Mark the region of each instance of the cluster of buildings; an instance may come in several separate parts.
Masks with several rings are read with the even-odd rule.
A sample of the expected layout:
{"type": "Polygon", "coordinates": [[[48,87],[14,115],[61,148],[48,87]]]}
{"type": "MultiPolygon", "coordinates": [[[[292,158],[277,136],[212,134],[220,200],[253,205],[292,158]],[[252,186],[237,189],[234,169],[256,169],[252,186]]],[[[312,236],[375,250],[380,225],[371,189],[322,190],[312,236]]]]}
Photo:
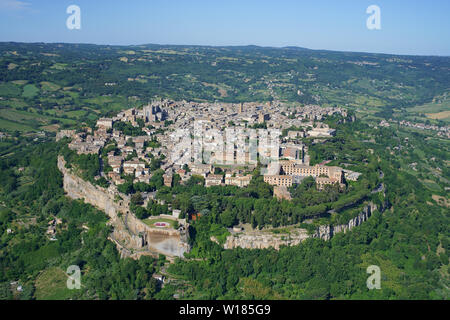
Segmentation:
{"type": "Polygon", "coordinates": [[[210,174],[205,177],[205,185],[206,187],[215,186],[228,185],[232,185],[240,187],[245,187],[249,185],[253,176],[249,174],[247,175],[240,174],[236,175],[230,174],[232,173],[228,173],[224,176],[220,174],[210,174]]]}
{"type": "Polygon", "coordinates": [[[294,139],[310,137],[315,138],[327,138],[332,137],[336,135],[336,129],[331,128],[326,124],[319,124],[314,127],[313,123],[307,122],[309,123],[302,123],[298,125],[298,130],[292,130],[288,131],[287,138],[290,139],[294,139]]]}
{"type": "Polygon", "coordinates": [[[440,126],[428,124],[420,123],[414,123],[409,121],[403,120],[398,123],[402,126],[405,126],[415,128],[421,130],[429,130],[436,131],[438,136],[446,138],[450,138],[450,126],[440,126]]]}
{"type": "Polygon", "coordinates": [[[90,128],[86,128],[85,131],[77,132],[73,130],[65,130],[65,134],[58,137],[64,136],[71,137],[72,141],[68,145],[71,150],[75,150],[79,154],[97,154],[100,152],[101,148],[105,146],[105,144],[107,137],[100,132],[95,131],[94,135],[90,134],[92,130],[90,128]]]}
{"type": "Polygon", "coordinates": [[[96,124],[96,130],[87,127],[83,128],[78,132],[74,130],[61,130],[57,135],[57,140],[67,137],[72,139],[68,146],[72,150],[76,151],[79,154],[99,154],[102,148],[112,145],[115,146],[114,150],[110,151],[105,159],[102,159],[104,168],[107,165],[113,169],[106,174],[102,172],[103,177],[110,179],[116,185],[126,182],[122,177],[122,174],[135,176],[136,181],[149,183],[151,176],[149,168],[149,163],[152,157],[159,157],[161,154],[161,148],[153,148],[148,153],[146,147],[146,142],[152,141],[152,134],[156,131],[147,127],[142,128],[143,136],[128,136],[113,127],[115,122],[128,122],[135,127],[139,127],[138,119],[142,119],[148,126],[158,126],[165,115],[160,106],[145,106],[144,110],[131,109],[121,112],[115,118],[100,118],[96,124]]]}
{"type": "Polygon", "coordinates": [[[321,107],[317,105],[307,105],[302,108],[296,110],[295,112],[296,118],[320,121],[324,119],[329,116],[337,114],[344,116],[342,117],[347,117],[347,112],[345,109],[338,107],[321,107]]]}
{"type": "Polygon", "coordinates": [[[216,128],[223,128],[228,127],[231,122],[235,126],[250,127],[256,125],[265,123],[268,128],[287,129],[293,126],[313,127],[313,121],[322,121],[325,117],[333,115],[340,115],[344,117],[348,117],[347,111],[339,107],[329,107],[325,108],[315,105],[307,105],[302,107],[279,103],[268,102],[264,104],[255,102],[241,103],[237,104],[231,103],[206,103],[189,102],[183,101],[179,102],[165,101],[166,107],[167,119],[176,123],[176,127],[181,129],[190,127],[194,121],[201,120],[209,120],[216,128]]]}
{"type": "MultiPolygon", "coordinates": [[[[436,131],[438,136],[441,137],[446,138],[450,138],[450,126],[441,126],[429,124],[419,123],[415,123],[410,121],[404,120],[402,120],[398,122],[399,125],[413,128],[421,130],[429,130],[436,131]]],[[[382,120],[378,125],[378,126],[383,127],[389,127],[396,122],[391,119],[388,120],[390,121],[382,120]]]]}
{"type": "Polygon", "coordinates": [[[103,160],[103,169],[108,166],[112,169],[100,174],[117,186],[125,182],[124,175],[133,176],[135,182],[149,183],[153,173],[150,169],[151,159],[156,158],[160,160],[161,168],[164,172],[164,185],[172,187],[174,175],[179,175],[183,184],[193,175],[203,176],[206,187],[225,185],[244,187],[250,184],[252,177],[251,173],[261,159],[265,159],[268,166],[268,173],[264,175],[264,180],[274,186],[287,187],[300,181],[302,177],[311,176],[316,178],[318,186],[335,183],[343,184],[344,171],[337,167],[315,166],[310,168],[307,147],[299,140],[304,137],[329,137],[335,135],[337,131],[318,121],[328,115],[338,114],[347,117],[346,111],[339,108],[323,108],[316,106],[294,107],[280,104],[240,103],[242,104],[179,102],[163,100],[152,102],[141,109],[132,108],[121,112],[111,118],[102,118],[97,121],[96,129],[84,128],[78,131],[64,130],[58,132],[57,139],[68,137],[73,138],[68,147],[80,154],[100,154],[101,149],[114,146],[103,160]],[[124,122],[142,130],[142,136],[127,136],[114,125],[117,122],[124,122]],[[297,129],[288,131],[286,136],[274,144],[272,138],[280,139],[281,129],[288,129],[293,127],[297,129]],[[182,150],[183,156],[173,157],[174,151],[180,148],[180,140],[186,143],[182,150]],[[274,167],[270,162],[279,158],[278,167],[274,167]],[[252,129],[262,127],[253,125],[264,123],[263,129],[252,129]],[[175,133],[184,132],[174,140],[175,133]],[[201,130],[194,126],[200,124],[201,130]],[[207,160],[202,156],[208,154],[207,160]]]}
{"type": "Polygon", "coordinates": [[[101,138],[97,135],[95,136],[86,134],[86,132],[81,132],[79,133],[75,133],[72,138],[74,139],[69,144],[69,149],[74,150],[79,154],[97,154],[101,151],[99,150],[104,147],[106,139],[101,138]]]}
{"type": "MultiPolygon", "coordinates": [[[[237,168],[221,168],[221,174],[215,174],[215,170],[217,167],[211,164],[190,163],[189,166],[189,172],[183,169],[178,169],[170,173],[166,173],[164,176],[164,183],[166,186],[170,186],[173,178],[173,174],[177,174],[181,177],[181,181],[184,182],[188,180],[192,175],[200,176],[204,178],[206,187],[215,186],[222,186],[229,185],[241,187],[245,187],[249,185],[252,179],[252,175],[250,174],[248,169],[237,168]]],[[[255,166],[251,166],[253,169],[255,166]]]]}

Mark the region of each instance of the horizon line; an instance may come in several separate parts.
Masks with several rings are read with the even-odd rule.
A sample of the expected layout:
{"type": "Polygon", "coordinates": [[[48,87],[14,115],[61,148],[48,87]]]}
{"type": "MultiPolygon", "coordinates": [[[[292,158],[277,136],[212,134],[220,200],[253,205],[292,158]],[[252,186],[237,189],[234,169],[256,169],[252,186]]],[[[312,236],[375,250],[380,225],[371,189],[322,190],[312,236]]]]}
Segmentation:
{"type": "Polygon", "coordinates": [[[450,55],[442,55],[436,54],[432,55],[428,54],[405,54],[397,53],[375,52],[343,50],[325,49],[313,49],[294,45],[280,46],[267,46],[250,44],[244,45],[213,45],[191,44],[160,44],[156,43],[136,44],[106,44],[82,42],[46,42],[40,41],[34,42],[12,41],[6,41],[0,40],[0,43],[31,44],[39,44],[52,45],[56,44],[77,45],[107,46],[114,47],[138,47],[154,45],[155,46],[189,47],[218,48],[238,48],[253,47],[265,49],[276,49],[280,50],[287,49],[301,49],[307,51],[320,51],[325,52],[348,53],[379,55],[404,56],[419,57],[436,57],[449,58],[450,55]]]}

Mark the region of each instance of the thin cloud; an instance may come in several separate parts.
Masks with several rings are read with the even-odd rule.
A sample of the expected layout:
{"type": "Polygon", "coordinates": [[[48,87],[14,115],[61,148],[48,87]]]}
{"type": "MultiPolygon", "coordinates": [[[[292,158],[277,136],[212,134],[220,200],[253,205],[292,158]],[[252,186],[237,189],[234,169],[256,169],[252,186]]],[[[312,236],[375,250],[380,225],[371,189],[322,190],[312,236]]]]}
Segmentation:
{"type": "Polygon", "coordinates": [[[31,3],[22,1],[14,0],[0,0],[0,10],[12,10],[16,11],[30,9],[31,5],[31,3]]]}

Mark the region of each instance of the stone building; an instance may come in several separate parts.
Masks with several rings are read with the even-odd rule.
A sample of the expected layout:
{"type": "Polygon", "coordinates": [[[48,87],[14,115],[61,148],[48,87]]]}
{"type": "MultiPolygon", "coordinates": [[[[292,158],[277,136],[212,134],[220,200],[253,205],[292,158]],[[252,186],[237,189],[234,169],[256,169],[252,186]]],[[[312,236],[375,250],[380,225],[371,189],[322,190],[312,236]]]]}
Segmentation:
{"type": "Polygon", "coordinates": [[[269,184],[277,186],[288,187],[292,186],[294,183],[298,183],[302,178],[310,176],[315,178],[318,188],[321,189],[324,185],[337,183],[343,187],[344,177],[343,169],[339,167],[333,166],[328,167],[328,166],[319,165],[311,166],[297,163],[294,161],[281,161],[276,165],[270,166],[268,174],[264,175],[264,181],[269,184]],[[278,171],[274,171],[275,167],[278,171]]]}
{"type": "Polygon", "coordinates": [[[294,180],[293,176],[287,175],[264,175],[264,182],[269,183],[267,184],[279,186],[289,187],[293,185],[294,180]]]}
{"type": "Polygon", "coordinates": [[[340,183],[343,182],[343,172],[342,168],[334,166],[324,166],[320,165],[310,166],[294,163],[294,162],[287,161],[281,163],[281,170],[284,174],[288,175],[299,176],[305,177],[306,176],[318,177],[324,175],[330,177],[328,178],[333,178],[337,179],[340,183]]]}
{"type": "Polygon", "coordinates": [[[249,185],[252,179],[252,176],[250,175],[245,176],[239,175],[234,176],[228,175],[225,178],[225,184],[228,185],[232,185],[240,187],[245,187],[249,185]]]}
{"type": "Polygon", "coordinates": [[[167,112],[158,105],[148,105],[143,107],[144,121],[146,122],[150,122],[163,121],[167,119],[167,112]]]}
{"type": "Polygon", "coordinates": [[[209,173],[212,172],[212,165],[210,164],[203,164],[195,163],[191,163],[190,162],[189,167],[193,175],[200,175],[204,176],[209,173]]]}
{"type": "Polygon", "coordinates": [[[174,175],[168,174],[164,174],[163,176],[164,184],[165,186],[170,187],[172,186],[173,176],[174,175]]]}
{"type": "Polygon", "coordinates": [[[109,118],[100,118],[97,122],[97,127],[100,128],[107,129],[111,129],[113,126],[113,120],[109,118]]]}
{"type": "Polygon", "coordinates": [[[209,174],[205,179],[205,185],[206,187],[213,186],[217,186],[221,185],[223,180],[223,176],[221,175],[209,174]]]}

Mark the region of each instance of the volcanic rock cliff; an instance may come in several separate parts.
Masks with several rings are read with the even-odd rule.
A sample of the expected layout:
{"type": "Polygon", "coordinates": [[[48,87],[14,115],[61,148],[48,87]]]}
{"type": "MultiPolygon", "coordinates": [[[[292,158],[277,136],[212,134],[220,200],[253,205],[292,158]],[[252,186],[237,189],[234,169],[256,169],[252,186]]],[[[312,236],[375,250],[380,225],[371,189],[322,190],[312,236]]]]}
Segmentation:
{"type": "Polygon", "coordinates": [[[150,227],[137,218],[129,210],[129,197],[123,194],[119,194],[114,185],[107,189],[95,186],[72,173],[70,169],[66,168],[66,162],[61,155],[58,159],[58,168],[62,172],[64,177],[63,182],[64,189],[68,196],[73,199],[82,199],[86,202],[104,211],[110,218],[109,224],[113,226],[113,231],[110,238],[116,245],[122,256],[129,256],[133,258],[138,258],[142,255],[155,255],[162,254],[172,257],[183,257],[185,252],[189,252],[190,248],[188,241],[188,231],[189,226],[185,220],[179,220],[182,226],[179,230],[169,229],[161,229],[150,227]]]}
{"type": "Polygon", "coordinates": [[[255,249],[274,248],[278,251],[281,245],[290,246],[294,246],[309,238],[319,238],[325,240],[329,240],[336,234],[342,232],[347,232],[360,225],[369,218],[374,210],[377,210],[377,205],[370,203],[364,207],[361,213],[352,219],[347,224],[337,225],[324,225],[319,227],[311,236],[306,229],[298,228],[290,230],[289,234],[277,234],[269,232],[253,231],[239,233],[228,236],[223,247],[226,249],[231,249],[239,247],[249,249],[255,249]]]}

